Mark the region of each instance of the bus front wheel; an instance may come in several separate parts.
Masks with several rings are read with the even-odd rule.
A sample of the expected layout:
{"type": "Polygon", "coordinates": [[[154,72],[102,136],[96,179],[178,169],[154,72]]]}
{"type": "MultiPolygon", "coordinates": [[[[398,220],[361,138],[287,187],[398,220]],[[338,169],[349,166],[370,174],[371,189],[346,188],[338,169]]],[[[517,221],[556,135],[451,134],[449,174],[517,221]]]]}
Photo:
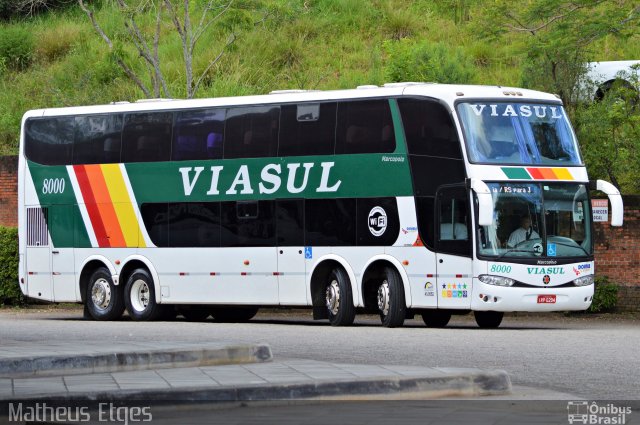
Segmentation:
{"type": "Polygon", "coordinates": [[[381,320],[384,327],[399,327],[403,325],[406,315],[406,308],[404,290],[400,277],[396,271],[390,267],[384,267],[382,275],[382,279],[379,285],[377,297],[381,320]]]}
{"type": "Polygon", "coordinates": [[[502,321],[504,314],[503,312],[487,311],[474,311],[474,314],[476,322],[480,328],[498,328],[502,321]]]}
{"type": "Polygon", "coordinates": [[[125,309],[122,292],[119,287],[115,286],[108,268],[100,267],[91,275],[85,297],[86,306],[89,313],[95,320],[115,320],[121,317],[125,309]]]}
{"type": "Polygon", "coordinates": [[[351,287],[349,279],[345,271],[341,268],[334,268],[329,275],[325,290],[325,298],[329,321],[332,326],[348,326],[352,324],[355,318],[355,309],[353,305],[351,287]]]}
{"type": "Polygon", "coordinates": [[[131,318],[137,321],[146,321],[153,320],[160,316],[162,311],[161,306],[156,303],[155,298],[155,291],[152,278],[145,269],[136,269],[131,275],[128,280],[124,291],[126,308],[131,318]]]}

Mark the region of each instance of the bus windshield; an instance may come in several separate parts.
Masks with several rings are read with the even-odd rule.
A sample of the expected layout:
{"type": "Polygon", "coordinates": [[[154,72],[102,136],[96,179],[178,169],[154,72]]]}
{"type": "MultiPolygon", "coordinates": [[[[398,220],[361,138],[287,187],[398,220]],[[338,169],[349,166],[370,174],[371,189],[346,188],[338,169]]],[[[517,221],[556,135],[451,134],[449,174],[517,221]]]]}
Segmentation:
{"type": "Polygon", "coordinates": [[[514,183],[488,183],[493,198],[494,208],[494,223],[489,226],[481,226],[478,230],[478,253],[485,256],[529,258],[584,257],[592,255],[591,228],[591,215],[586,186],[582,184],[514,183]]]}
{"type": "Polygon", "coordinates": [[[581,165],[576,141],[565,112],[560,104],[542,104],[480,101],[482,102],[458,103],[457,110],[462,123],[470,161],[475,163],[506,164],[560,165],[581,165]]]}

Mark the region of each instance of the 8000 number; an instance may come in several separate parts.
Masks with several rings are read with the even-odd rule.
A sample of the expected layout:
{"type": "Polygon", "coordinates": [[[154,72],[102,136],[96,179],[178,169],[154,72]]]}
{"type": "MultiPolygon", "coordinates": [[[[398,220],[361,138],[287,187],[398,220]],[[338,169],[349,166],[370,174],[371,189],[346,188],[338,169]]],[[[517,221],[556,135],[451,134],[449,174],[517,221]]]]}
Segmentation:
{"type": "Polygon", "coordinates": [[[64,192],[65,188],[65,180],[62,178],[51,178],[49,179],[44,179],[42,189],[42,193],[46,195],[47,194],[60,194],[64,192]]]}
{"type": "Polygon", "coordinates": [[[511,271],[511,266],[507,265],[495,265],[495,264],[491,266],[490,271],[490,272],[503,273],[510,273],[511,271]]]}

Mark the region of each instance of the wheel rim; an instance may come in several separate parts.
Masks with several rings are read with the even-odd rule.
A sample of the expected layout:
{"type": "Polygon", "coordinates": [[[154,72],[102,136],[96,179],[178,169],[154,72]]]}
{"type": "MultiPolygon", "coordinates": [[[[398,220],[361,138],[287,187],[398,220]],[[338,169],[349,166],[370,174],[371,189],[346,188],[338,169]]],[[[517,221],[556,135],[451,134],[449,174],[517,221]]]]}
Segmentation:
{"type": "Polygon", "coordinates": [[[327,287],[326,292],[326,305],[329,311],[333,315],[337,315],[339,310],[340,302],[340,289],[337,281],[333,280],[327,287]]]}
{"type": "Polygon", "coordinates": [[[148,284],[144,280],[138,279],[132,285],[130,294],[132,307],[137,311],[141,312],[145,310],[149,304],[150,300],[150,292],[148,284]]]}
{"type": "Polygon", "coordinates": [[[390,305],[389,301],[390,297],[390,291],[388,281],[384,280],[380,285],[378,289],[378,307],[382,314],[386,316],[388,314],[390,305]]]}
{"type": "Polygon", "coordinates": [[[94,282],[92,287],[91,294],[92,302],[95,307],[100,310],[106,310],[109,306],[111,302],[111,288],[109,283],[105,278],[100,278],[94,282]]]}

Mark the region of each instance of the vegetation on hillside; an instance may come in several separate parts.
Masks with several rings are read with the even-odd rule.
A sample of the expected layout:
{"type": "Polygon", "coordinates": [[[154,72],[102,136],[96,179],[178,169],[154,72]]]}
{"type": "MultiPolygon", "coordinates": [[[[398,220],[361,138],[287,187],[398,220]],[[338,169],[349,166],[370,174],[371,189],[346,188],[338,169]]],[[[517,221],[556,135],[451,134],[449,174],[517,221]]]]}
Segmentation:
{"type": "MultiPolygon", "coordinates": [[[[502,0],[235,0],[222,18],[206,29],[193,51],[193,75],[203,77],[194,95],[200,97],[254,94],[289,88],[322,89],[352,88],[358,85],[411,80],[523,86],[559,94],[568,106],[592,177],[613,180],[627,193],[640,193],[636,176],[640,166],[637,156],[638,110],[611,97],[608,103],[577,105],[568,103],[586,61],[640,59],[640,7],[632,0],[536,0],[518,3],[502,0]],[[206,69],[219,52],[225,52],[210,68],[206,69]]],[[[0,0],[0,103],[0,154],[16,154],[21,115],[28,109],[102,103],[143,98],[146,94],[123,70],[118,61],[126,63],[148,87],[153,87],[155,78],[131,41],[125,22],[135,22],[151,47],[158,30],[157,58],[168,90],[162,92],[177,98],[188,96],[183,42],[168,11],[159,9],[164,0],[129,0],[124,10],[120,0],[84,1],[114,45],[111,50],[76,1],[53,0],[0,0]]],[[[191,1],[190,8],[194,28],[207,1],[191,1]]],[[[223,8],[229,1],[215,0],[214,4],[223,8]]],[[[177,9],[185,2],[171,0],[177,9]]]]}

